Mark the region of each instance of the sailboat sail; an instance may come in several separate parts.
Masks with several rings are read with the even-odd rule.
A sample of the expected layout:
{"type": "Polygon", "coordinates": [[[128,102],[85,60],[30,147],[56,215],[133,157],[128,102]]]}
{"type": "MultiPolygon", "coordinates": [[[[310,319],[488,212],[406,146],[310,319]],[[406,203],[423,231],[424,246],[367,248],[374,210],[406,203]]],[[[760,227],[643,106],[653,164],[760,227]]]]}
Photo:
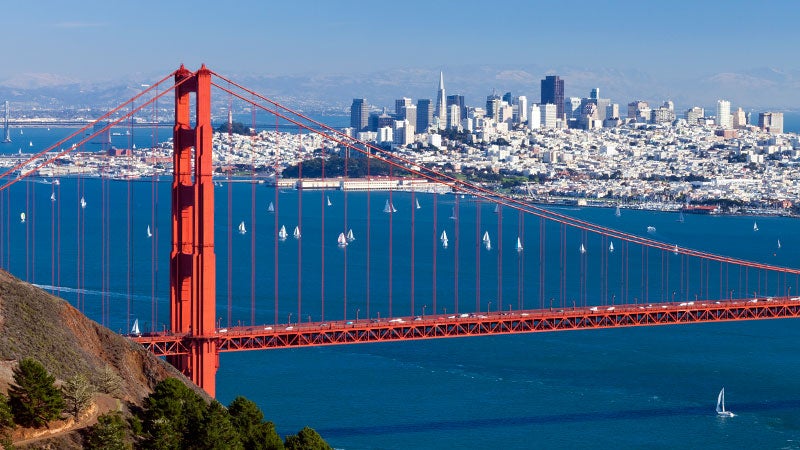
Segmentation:
{"type": "Polygon", "coordinates": [[[81,197],[80,202],[80,207],[83,209],[85,209],[87,204],[84,197],[81,197]]]}
{"type": "Polygon", "coordinates": [[[524,249],[523,248],[520,237],[518,236],[516,247],[516,249],[519,253],[520,252],[524,249]]]}
{"type": "Polygon", "coordinates": [[[618,205],[615,210],[615,215],[616,217],[620,217],[621,215],[620,207],[618,205]]]}
{"type": "Polygon", "coordinates": [[[685,219],[684,220],[684,216],[682,212],[683,211],[679,212],[679,216],[677,221],[680,223],[683,223],[685,219]]]}
{"type": "Polygon", "coordinates": [[[147,227],[146,234],[148,238],[151,238],[152,236],[152,234],[150,226],[148,225],[147,227]]]}
{"type": "Polygon", "coordinates": [[[330,196],[326,196],[326,200],[327,206],[332,206],[332,203],[329,197],[330,196]]]}
{"type": "Polygon", "coordinates": [[[56,201],[56,197],[54,191],[53,193],[51,193],[50,199],[53,203],[54,202],[56,201]]]}
{"type": "Polygon", "coordinates": [[[295,239],[299,239],[301,236],[301,235],[300,231],[299,226],[296,226],[294,230],[293,235],[295,239]]]}
{"type": "Polygon", "coordinates": [[[494,209],[494,213],[496,214],[500,212],[500,205],[498,204],[496,204],[494,209]]]}
{"type": "Polygon", "coordinates": [[[355,240],[354,234],[352,229],[349,229],[347,233],[346,238],[348,242],[351,242],[355,240]]]}
{"type": "Polygon", "coordinates": [[[387,198],[383,211],[385,213],[392,213],[397,211],[387,198]]]}
{"type": "Polygon", "coordinates": [[[724,386],[718,395],[717,403],[716,407],[716,411],[719,416],[730,417],[736,417],[731,411],[726,410],[725,405],[725,399],[724,386]]]}
{"type": "Polygon", "coordinates": [[[245,234],[247,231],[246,232],[245,222],[243,221],[239,224],[238,228],[238,232],[241,234],[245,234]]]}
{"type": "Polygon", "coordinates": [[[490,240],[490,238],[488,232],[489,231],[485,231],[485,232],[482,239],[484,243],[485,242],[489,242],[490,240]]]}
{"type": "Polygon", "coordinates": [[[23,213],[20,213],[20,219],[21,223],[25,223],[26,219],[26,215],[25,212],[21,212],[23,213]]]}
{"type": "Polygon", "coordinates": [[[440,240],[445,241],[449,238],[447,238],[446,230],[443,230],[440,236],[440,240]]]}
{"type": "Polygon", "coordinates": [[[280,240],[284,240],[286,239],[288,235],[286,231],[285,226],[282,225],[278,233],[278,237],[280,240]]]}
{"type": "Polygon", "coordinates": [[[487,251],[491,249],[491,241],[487,230],[484,234],[483,238],[483,242],[487,251]]]}
{"type": "Polygon", "coordinates": [[[610,242],[609,245],[609,252],[612,253],[613,253],[615,249],[614,248],[613,242],[610,242]]]}
{"type": "Polygon", "coordinates": [[[419,202],[418,199],[415,199],[416,207],[416,209],[420,209],[421,207],[419,202]]]}
{"type": "Polygon", "coordinates": [[[781,243],[779,239],[777,241],[777,248],[780,249],[781,247],[781,243]]]}
{"type": "Polygon", "coordinates": [[[138,319],[135,319],[135,320],[132,327],[131,332],[132,335],[141,335],[139,327],[138,319]]]}
{"type": "Polygon", "coordinates": [[[272,202],[270,202],[268,206],[268,212],[273,212],[275,211],[274,206],[272,202]]]}
{"type": "Polygon", "coordinates": [[[338,246],[343,247],[347,245],[347,242],[345,234],[343,232],[341,233],[340,233],[337,239],[337,242],[338,246]]]}
{"type": "Polygon", "coordinates": [[[753,227],[753,231],[758,231],[759,229],[756,222],[754,222],[753,227]]]}
{"type": "Polygon", "coordinates": [[[580,248],[579,250],[581,254],[585,254],[586,252],[586,250],[583,243],[581,243],[580,248]]]}

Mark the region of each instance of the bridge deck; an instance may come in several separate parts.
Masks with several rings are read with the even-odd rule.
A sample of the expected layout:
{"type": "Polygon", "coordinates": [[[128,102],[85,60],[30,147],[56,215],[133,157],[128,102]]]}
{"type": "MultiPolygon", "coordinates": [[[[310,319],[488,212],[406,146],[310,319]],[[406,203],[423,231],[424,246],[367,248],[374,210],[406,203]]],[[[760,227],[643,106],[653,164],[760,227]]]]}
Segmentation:
{"type": "Polygon", "coordinates": [[[188,354],[190,340],[214,340],[219,351],[223,352],[328,345],[487,335],[660,325],[800,317],[800,297],[767,298],[644,304],[632,304],[590,307],[541,309],[503,312],[439,315],[344,321],[298,323],[275,325],[221,328],[208,336],[197,336],[156,333],[130,337],[158,356],[188,354]]]}

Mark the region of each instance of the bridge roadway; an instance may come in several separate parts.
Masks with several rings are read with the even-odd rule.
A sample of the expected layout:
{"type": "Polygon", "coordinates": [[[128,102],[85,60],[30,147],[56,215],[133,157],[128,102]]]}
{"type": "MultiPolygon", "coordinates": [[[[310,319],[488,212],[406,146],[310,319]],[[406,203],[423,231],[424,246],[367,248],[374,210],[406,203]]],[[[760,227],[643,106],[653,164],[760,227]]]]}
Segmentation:
{"type": "Polygon", "coordinates": [[[189,341],[204,340],[216,341],[217,350],[222,352],[407,340],[589,329],[730,321],[788,318],[800,318],[800,297],[759,297],[751,299],[660,303],[568,308],[539,309],[502,312],[459,314],[430,314],[425,316],[354,320],[220,328],[209,336],[194,336],[186,334],[150,333],[129,337],[158,356],[189,354],[189,341]]]}

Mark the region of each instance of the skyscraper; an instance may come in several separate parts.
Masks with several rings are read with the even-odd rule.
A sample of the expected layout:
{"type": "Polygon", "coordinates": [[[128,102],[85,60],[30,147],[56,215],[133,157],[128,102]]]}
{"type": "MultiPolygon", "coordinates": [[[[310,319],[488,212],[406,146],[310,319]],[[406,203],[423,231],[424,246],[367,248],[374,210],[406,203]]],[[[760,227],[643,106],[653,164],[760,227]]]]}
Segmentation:
{"type": "Polygon", "coordinates": [[[367,131],[369,122],[369,112],[366,100],[362,98],[360,99],[353,99],[351,107],[351,126],[355,132],[367,131]]]}
{"type": "Polygon", "coordinates": [[[501,97],[493,93],[492,95],[487,96],[486,107],[486,117],[491,118],[496,121],[499,119],[499,113],[501,101],[501,97]]]}
{"type": "Polygon", "coordinates": [[[417,103],[417,114],[416,129],[418,133],[425,132],[431,124],[433,120],[433,111],[431,107],[431,99],[419,99],[417,103]]]}
{"type": "Polygon", "coordinates": [[[402,115],[402,111],[404,107],[412,105],[412,100],[406,97],[402,97],[404,98],[395,100],[395,115],[399,121],[405,119],[402,115]]]}
{"type": "Polygon", "coordinates": [[[440,79],[436,103],[435,116],[438,120],[440,130],[446,127],[447,120],[446,97],[443,78],[443,72],[440,72],[440,79]]]}
{"type": "Polygon", "coordinates": [[[528,102],[526,96],[518,96],[517,100],[518,122],[520,123],[528,121],[528,102]]]}
{"type": "Polygon", "coordinates": [[[766,112],[764,113],[759,113],[759,118],[758,120],[760,128],[767,132],[775,134],[779,134],[783,133],[783,113],[777,112],[766,112]]]}
{"type": "Polygon", "coordinates": [[[726,100],[718,100],[716,108],[716,125],[717,125],[725,129],[729,129],[732,128],[732,117],[730,113],[730,102],[726,100]]]}
{"type": "Polygon", "coordinates": [[[560,79],[559,76],[546,76],[545,79],[541,80],[541,104],[554,104],[556,107],[556,114],[558,118],[562,118],[564,113],[564,80],[560,79]]]}
{"type": "Polygon", "coordinates": [[[465,104],[463,95],[448,95],[446,98],[446,106],[449,108],[450,105],[455,105],[459,106],[460,114],[459,120],[467,117],[467,112],[465,104]]]}

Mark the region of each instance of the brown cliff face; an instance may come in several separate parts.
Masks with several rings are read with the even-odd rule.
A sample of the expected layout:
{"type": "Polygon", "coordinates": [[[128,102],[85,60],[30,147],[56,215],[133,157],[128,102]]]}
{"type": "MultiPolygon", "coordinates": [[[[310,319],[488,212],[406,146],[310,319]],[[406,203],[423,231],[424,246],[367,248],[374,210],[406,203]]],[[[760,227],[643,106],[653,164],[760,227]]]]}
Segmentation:
{"type": "Polygon", "coordinates": [[[89,319],[65,301],[18,279],[0,269],[0,392],[6,392],[8,385],[12,381],[11,370],[18,360],[28,357],[38,360],[58,380],[65,380],[79,373],[86,375],[97,386],[102,372],[113,371],[121,380],[119,391],[114,396],[124,403],[141,406],[143,400],[158,382],[168,377],[178,378],[208,399],[207,395],[166,362],[154,356],[138,345],[89,319]]]}

